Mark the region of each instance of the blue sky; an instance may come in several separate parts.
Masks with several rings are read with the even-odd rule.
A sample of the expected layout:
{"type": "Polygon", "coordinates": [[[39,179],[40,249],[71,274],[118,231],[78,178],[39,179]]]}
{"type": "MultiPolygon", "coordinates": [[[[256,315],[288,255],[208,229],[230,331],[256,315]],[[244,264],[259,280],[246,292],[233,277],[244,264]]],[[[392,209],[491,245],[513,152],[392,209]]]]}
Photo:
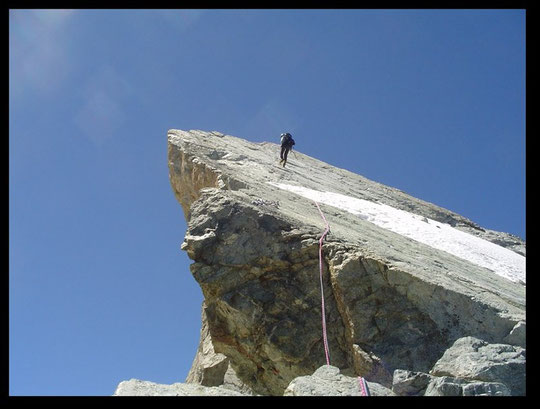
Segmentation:
{"type": "Polygon", "coordinates": [[[166,132],[169,128],[215,130],[254,141],[278,141],[280,132],[288,131],[295,137],[297,150],[461,214],[484,227],[525,237],[525,10],[9,10],[9,395],[111,395],[119,382],[133,378],[166,383],[183,382],[198,348],[202,294],[188,268],[190,261],[180,247],[186,227],[181,207],[175,200],[168,180],[166,132]]]}

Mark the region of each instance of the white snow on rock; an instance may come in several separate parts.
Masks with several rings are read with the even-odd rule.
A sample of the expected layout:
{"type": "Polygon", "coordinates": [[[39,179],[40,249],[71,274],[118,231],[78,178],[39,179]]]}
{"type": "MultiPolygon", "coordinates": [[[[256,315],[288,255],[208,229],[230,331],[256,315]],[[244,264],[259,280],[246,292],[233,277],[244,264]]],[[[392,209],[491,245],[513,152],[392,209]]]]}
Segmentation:
{"type": "Polygon", "coordinates": [[[492,271],[498,275],[515,282],[526,283],[526,258],[510,250],[480,238],[454,228],[452,226],[386,205],[331,192],[324,192],[310,189],[300,186],[295,186],[281,183],[267,182],[281,189],[287,190],[312,200],[347,211],[373,224],[461,258],[492,271]]]}

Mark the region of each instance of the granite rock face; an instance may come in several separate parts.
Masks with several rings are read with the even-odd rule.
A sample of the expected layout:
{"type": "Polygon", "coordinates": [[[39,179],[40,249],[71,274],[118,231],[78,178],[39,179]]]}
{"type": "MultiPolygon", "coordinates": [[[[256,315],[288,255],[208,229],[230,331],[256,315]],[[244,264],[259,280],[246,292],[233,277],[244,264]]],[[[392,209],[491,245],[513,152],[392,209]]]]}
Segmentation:
{"type": "Polygon", "coordinates": [[[523,347],[504,344],[490,344],[480,339],[472,337],[464,337],[456,341],[443,355],[436,363],[429,373],[436,376],[449,376],[466,380],[476,380],[486,382],[499,382],[507,386],[512,395],[525,395],[525,377],[526,351],[523,347]]]}
{"type": "MultiPolygon", "coordinates": [[[[182,207],[188,226],[182,248],[194,262],[189,266],[204,295],[201,342],[186,382],[211,387],[234,385],[231,390],[258,395],[282,395],[298,377],[321,375],[318,371],[325,363],[321,318],[321,282],[324,292],[326,325],[331,366],[339,369],[339,376],[364,378],[389,390],[396,386],[395,394],[410,394],[411,388],[426,392],[433,379],[442,377],[429,372],[456,340],[474,336],[487,344],[503,344],[525,348],[525,279],[508,279],[494,267],[490,268],[375,224],[371,214],[362,214],[338,203],[349,198],[415,218],[436,232],[446,230],[475,238],[489,244],[485,259],[492,262],[500,252],[509,260],[525,260],[525,242],[518,237],[486,229],[453,212],[295,151],[284,168],[278,165],[280,147],[272,142],[254,143],[217,132],[169,130],[168,135],[169,178],[176,198],[182,207]],[[331,228],[323,244],[323,277],[319,280],[319,239],[325,227],[323,215],[331,228]],[[421,373],[414,382],[395,382],[395,370],[421,373]],[[313,196],[329,191],[334,201],[314,203],[313,196]]],[[[471,379],[460,378],[463,374],[450,371],[445,376],[469,384],[471,379]]],[[[483,387],[492,390],[515,390],[513,385],[483,387]]]]}
{"type": "Polygon", "coordinates": [[[358,378],[342,375],[337,367],[325,365],[317,369],[312,375],[299,377],[293,379],[283,394],[283,396],[394,396],[395,394],[389,389],[379,384],[372,382],[367,382],[367,395],[362,395],[362,390],[358,378]]]}
{"type": "Polygon", "coordinates": [[[394,371],[392,389],[395,394],[401,396],[522,396],[526,395],[525,384],[525,350],[519,346],[504,344],[490,344],[480,339],[472,337],[465,337],[457,340],[452,345],[435,364],[429,373],[417,372],[398,369],[394,371]]]}
{"type": "Polygon", "coordinates": [[[153,382],[132,379],[120,383],[112,396],[244,396],[242,393],[222,387],[208,387],[193,383],[177,383],[170,385],[153,383],[153,382]]]}

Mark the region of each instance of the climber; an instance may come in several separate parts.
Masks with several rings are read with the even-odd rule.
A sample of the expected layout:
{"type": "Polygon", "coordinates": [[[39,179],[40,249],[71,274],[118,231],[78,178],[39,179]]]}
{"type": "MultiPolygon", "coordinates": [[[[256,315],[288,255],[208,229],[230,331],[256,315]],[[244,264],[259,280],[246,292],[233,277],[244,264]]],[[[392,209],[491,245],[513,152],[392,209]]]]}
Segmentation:
{"type": "Polygon", "coordinates": [[[280,135],[281,141],[280,163],[281,164],[285,167],[289,150],[291,150],[295,142],[290,133],[283,133],[280,135]]]}

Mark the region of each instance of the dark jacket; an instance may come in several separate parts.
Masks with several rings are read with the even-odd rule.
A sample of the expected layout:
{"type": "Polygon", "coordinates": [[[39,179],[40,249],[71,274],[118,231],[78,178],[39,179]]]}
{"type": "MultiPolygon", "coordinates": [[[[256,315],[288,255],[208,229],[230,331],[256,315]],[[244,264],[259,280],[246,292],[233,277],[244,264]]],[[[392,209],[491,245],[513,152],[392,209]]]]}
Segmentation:
{"type": "Polygon", "coordinates": [[[293,145],[295,145],[295,142],[291,135],[288,133],[284,133],[286,134],[281,134],[281,146],[289,149],[292,148],[293,145]]]}

